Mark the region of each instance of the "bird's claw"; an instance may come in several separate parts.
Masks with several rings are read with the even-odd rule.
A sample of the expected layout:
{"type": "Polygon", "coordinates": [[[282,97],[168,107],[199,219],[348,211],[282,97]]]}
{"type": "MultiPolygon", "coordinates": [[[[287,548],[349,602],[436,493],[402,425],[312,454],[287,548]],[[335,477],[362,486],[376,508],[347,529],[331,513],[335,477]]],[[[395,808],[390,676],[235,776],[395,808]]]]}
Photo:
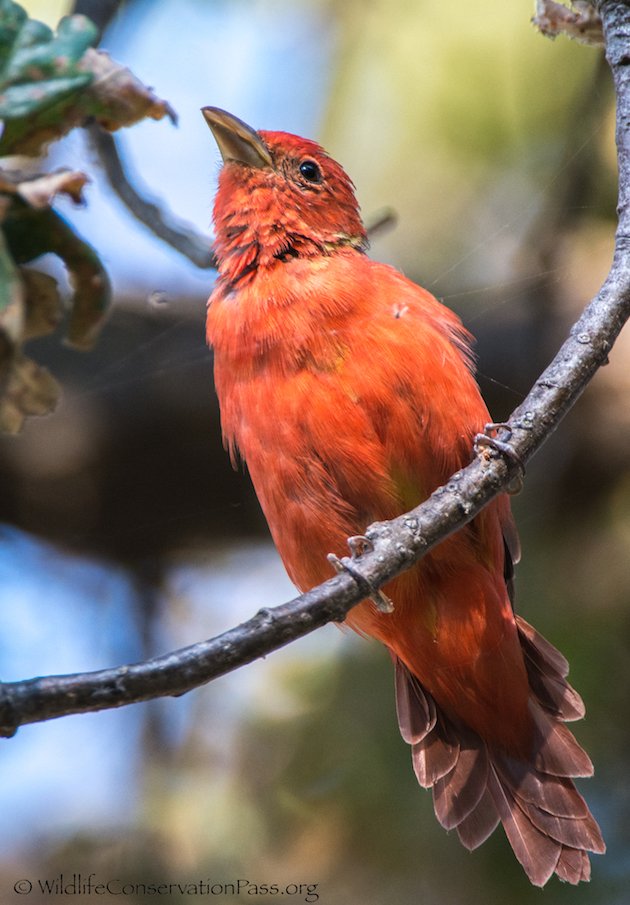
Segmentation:
{"type": "Polygon", "coordinates": [[[365,553],[374,551],[374,544],[366,535],[355,535],[357,536],[352,536],[347,539],[347,544],[350,550],[351,556],[353,559],[365,553]]]}
{"type": "MultiPolygon", "coordinates": [[[[337,573],[348,572],[357,584],[374,603],[379,611],[383,613],[392,613],[394,609],[393,602],[378,588],[374,587],[370,581],[357,569],[351,563],[347,558],[341,559],[333,553],[327,555],[329,561],[337,573]]],[[[374,548],[372,541],[364,536],[359,535],[348,538],[347,542],[351,553],[351,561],[364,553],[369,552],[374,548]]]]}
{"type": "Polygon", "coordinates": [[[479,455],[484,455],[485,450],[493,450],[506,458],[520,472],[511,481],[507,488],[509,494],[518,494],[522,488],[525,471],[525,467],[522,460],[509,443],[512,435],[512,428],[505,422],[492,422],[485,425],[483,433],[476,434],[473,441],[475,452],[479,455]],[[492,435],[501,429],[507,434],[504,440],[492,435]]]}

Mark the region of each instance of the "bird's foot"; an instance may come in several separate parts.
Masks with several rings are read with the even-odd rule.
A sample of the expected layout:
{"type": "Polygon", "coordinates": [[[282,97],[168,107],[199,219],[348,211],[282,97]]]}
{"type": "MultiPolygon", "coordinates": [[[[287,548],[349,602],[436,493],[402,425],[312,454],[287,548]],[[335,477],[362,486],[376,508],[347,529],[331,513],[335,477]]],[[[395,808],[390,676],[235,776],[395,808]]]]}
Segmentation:
{"type": "Polygon", "coordinates": [[[352,558],[355,559],[365,553],[373,552],[374,548],[374,545],[371,539],[364,535],[356,535],[347,538],[347,544],[352,558]]]}
{"type": "Polygon", "coordinates": [[[476,434],[473,441],[475,452],[479,455],[487,455],[487,450],[493,450],[506,458],[510,464],[520,471],[511,481],[507,488],[507,493],[516,494],[522,490],[525,467],[522,460],[509,443],[512,435],[512,428],[506,422],[491,422],[485,425],[483,433],[476,434]],[[505,436],[502,440],[493,435],[500,430],[505,431],[505,436]]]}
{"type": "Polygon", "coordinates": [[[374,587],[370,581],[356,568],[352,564],[352,560],[356,559],[361,555],[374,549],[374,545],[370,539],[363,535],[351,536],[347,541],[351,556],[341,559],[332,553],[327,556],[329,562],[338,573],[346,572],[351,575],[357,584],[374,603],[379,611],[383,613],[392,613],[394,609],[393,602],[378,588],[374,587]]]}

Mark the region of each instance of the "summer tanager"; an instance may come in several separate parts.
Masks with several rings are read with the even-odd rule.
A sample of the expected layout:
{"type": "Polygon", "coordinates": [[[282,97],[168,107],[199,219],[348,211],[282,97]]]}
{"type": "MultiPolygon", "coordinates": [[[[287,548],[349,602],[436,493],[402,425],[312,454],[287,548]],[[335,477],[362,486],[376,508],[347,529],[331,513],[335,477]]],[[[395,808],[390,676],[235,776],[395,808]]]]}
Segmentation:
{"type": "MultiPolygon", "coordinates": [[[[284,132],[256,131],[228,112],[207,106],[203,111],[224,158],[214,208],[219,276],[209,301],[207,335],[214,352],[215,381],[225,442],[233,459],[244,458],[276,545],[293,582],[304,590],[330,578],[329,552],[343,555],[349,535],[360,535],[371,522],[392,518],[415,506],[471,459],[474,437],[490,419],[472,372],[471,337],[455,314],[394,269],[366,257],[367,239],[350,178],[317,143],[284,132]]],[[[412,761],[420,785],[432,789],[436,816],[445,829],[455,828],[466,848],[476,848],[502,823],[510,843],[532,883],[542,886],[553,873],[572,884],[590,878],[589,852],[605,851],[599,828],[570,778],[592,775],[592,763],[563,723],[584,716],[582,700],[567,682],[568,664],[564,657],[511,608],[512,563],[518,558],[518,542],[506,495],[498,497],[471,522],[384,589],[394,608],[387,613],[369,598],[348,612],[347,625],[384,643],[395,662],[397,707],[401,735],[412,747],[412,761]]]]}

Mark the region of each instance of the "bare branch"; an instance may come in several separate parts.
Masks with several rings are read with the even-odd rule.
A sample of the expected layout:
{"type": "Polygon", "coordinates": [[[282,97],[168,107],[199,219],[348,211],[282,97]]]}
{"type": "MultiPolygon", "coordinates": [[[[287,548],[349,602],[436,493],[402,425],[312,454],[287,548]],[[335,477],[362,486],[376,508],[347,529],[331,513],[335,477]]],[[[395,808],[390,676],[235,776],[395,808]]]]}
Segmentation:
{"type": "Polygon", "coordinates": [[[373,548],[354,559],[342,561],[351,569],[282,606],[261,611],[249,621],[213,639],[140,663],[85,674],[37,678],[0,685],[0,733],[10,737],[22,723],[36,722],[68,714],[111,708],[165,695],[179,695],[269,653],[331,621],[342,621],[349,609],[399,573],[410,567],[442,540],[468,522],[519,473],[518,461],[527,462],[554,430],[606,358],[630,311],[630,132],[625,126],[630,120],[630,69],[627,65],[630,30],[630,6],[621,0],[604,0],[600,4],[609,63],[613,71],[617,100],[617,140],[619,160],[619,220],[612,269],[602,288],[573,327],[561,349],[509,420],[509,431],[501,436],[510,442],[511,455],[505,457],[486,447],[470,465],[460,471],[418,508],[389,522],[372,525],[366,532],[373,548]]]}
{"type": "Polygon", "coordinates": [[[142,196],[132,184],[128,177],[113,136],[95,124],[87,128],[91,142],[98,156],[111,187],[132,214],[152,231],[154,235],[168,244],[187,258],[198,267],[204,269],[215,268],[217,264],[209,239],[194,230],[171,221],[169,215],[154,202],[142,196]]]}
{"type": "MultiPolygon", "coordinates": [[[[142,196],[130,181],[120,156],[115,138],[108,132],[94,124],[87,128],[93,148],[98,156],[111,187],[132,214],[156,236],[179,252],[201,269],[216,268],[216,261],[209,240],[191,228],[172,222],[169,214],[153,201],[142,196]]],[[[75,0],[72,12],[88,16],[97,26],[101,37],[111,22],[124,5],[124,0],[75,0]]]]}
{"type": "Polygon", "coordinates": [[[392,208],[385,208],[376,212],[369,220],[366,224],[366,231],[369,239],[372,240],[375,236],[380,235],[389,231],[395,227],[397,223],[397,214],[392,208]]]}

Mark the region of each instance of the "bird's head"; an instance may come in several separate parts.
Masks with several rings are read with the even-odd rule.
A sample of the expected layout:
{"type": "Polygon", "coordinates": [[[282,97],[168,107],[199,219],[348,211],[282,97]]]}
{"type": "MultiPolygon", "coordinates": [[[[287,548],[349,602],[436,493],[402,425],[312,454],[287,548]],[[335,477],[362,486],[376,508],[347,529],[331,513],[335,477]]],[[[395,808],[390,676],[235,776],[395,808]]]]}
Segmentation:
{"type": "Polygon", "coordinates": [[[218,108],[204,107],[202,112],[217,141],[223,160],[214,210],[217,252],[222,269],[232,271],[239,258],[248,270],[297,257],[333,253],[337,249],[350,246],[363,251],[368,244],[352,182],[341,166],[315,142],[284,132],[256,131],[233,115],[218,108]]]}

